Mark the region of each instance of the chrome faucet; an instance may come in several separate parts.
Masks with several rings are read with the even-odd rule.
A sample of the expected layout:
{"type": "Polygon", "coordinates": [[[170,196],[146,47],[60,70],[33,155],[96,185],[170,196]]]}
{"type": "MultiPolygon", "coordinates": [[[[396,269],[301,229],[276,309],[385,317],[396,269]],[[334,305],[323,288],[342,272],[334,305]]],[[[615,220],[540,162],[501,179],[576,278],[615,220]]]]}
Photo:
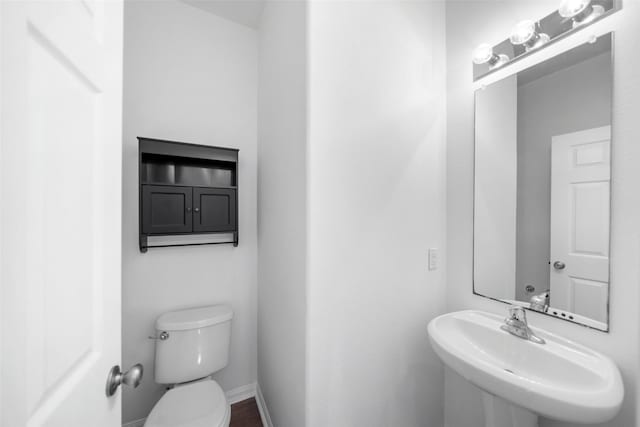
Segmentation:
{"type": "Polygon", "coordinates": [[[520,338],[528,340],[538,344],[545,344],[545,340],[537,336],[528,326],[525,309],[520,306],[514,305],[509,308],[509,317],[505,319],[505,324],[501,326],[501,329],[506,331],[520,338]]]}
{"type": "Polygon", "coordinates": [[[545,313],[548,311],[550,303],[550,290],[547,290],[539,294],[533,295],[530,299],[530,310],[537,311],[545,313]]]}

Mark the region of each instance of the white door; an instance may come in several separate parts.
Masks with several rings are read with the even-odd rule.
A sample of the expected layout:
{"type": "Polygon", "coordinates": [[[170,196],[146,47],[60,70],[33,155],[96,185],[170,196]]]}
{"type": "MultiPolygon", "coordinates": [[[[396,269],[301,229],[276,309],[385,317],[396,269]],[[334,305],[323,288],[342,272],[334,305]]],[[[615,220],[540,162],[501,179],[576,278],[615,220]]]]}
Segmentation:
{"type": "Polygon", "coordinates": [[[579,314],[600,322],[607,322],[608,287],[609,283],[609,227],[610,205],[610,127],[606,126],[553,137],[552,142],[550,283],[551,293],[551,303],[553,307],[579,314]]]}
{"type": "Polygon", "coordinates": [[[108,399],[105,394],[105,381],[111,366],[120,363],[121,209],[122,4],[119,0],[9,1],[1,0],[0,5],[0,164],[1,244],[0,248],[2,381],[0,391],[2,427],[44,426],[67,427],[114,427],[120,425],[120,392],[108,399]]]}

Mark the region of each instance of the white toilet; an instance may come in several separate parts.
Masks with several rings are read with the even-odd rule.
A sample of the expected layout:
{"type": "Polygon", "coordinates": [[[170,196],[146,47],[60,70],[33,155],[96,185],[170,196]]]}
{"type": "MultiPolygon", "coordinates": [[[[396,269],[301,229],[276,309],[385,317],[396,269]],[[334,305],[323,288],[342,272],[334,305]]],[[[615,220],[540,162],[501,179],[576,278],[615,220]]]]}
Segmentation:
{"type": "Polygon", "coordinates": [[[231,320],[233,316],[232,309],[224,304],[165,313],[156,320],[157,337],[155,359],[155,381],[160,384],[174,385],[156,404],[146,420],[144,427],[228,427],[230,422],[230,406],[221,387],[209,376],[225,367],[228,362],[231,320]]]}

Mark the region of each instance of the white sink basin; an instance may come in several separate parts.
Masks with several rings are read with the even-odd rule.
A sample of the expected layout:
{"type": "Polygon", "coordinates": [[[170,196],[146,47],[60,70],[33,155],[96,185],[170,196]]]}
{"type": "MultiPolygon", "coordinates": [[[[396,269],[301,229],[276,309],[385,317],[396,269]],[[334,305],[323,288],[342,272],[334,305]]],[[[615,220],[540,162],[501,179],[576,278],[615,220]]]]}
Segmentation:
{"type": "Polygon", "coordinates": [[[460,311],[446,314],[432,320],[428,326],[429,336],[434,350],[447,366],[484,391],[485,417],[488,426],[537,426],[537,415],[573,423],[591,423],[606,422],[616,415],[622,402],[624,391],[619,370],[609,358],[585,347],[543,330],[532,328],[535,333],[546,340],[546,344],[539,344],[516,337],[499,328],[505,322],[503,317],[479,311],[460,311]]]}

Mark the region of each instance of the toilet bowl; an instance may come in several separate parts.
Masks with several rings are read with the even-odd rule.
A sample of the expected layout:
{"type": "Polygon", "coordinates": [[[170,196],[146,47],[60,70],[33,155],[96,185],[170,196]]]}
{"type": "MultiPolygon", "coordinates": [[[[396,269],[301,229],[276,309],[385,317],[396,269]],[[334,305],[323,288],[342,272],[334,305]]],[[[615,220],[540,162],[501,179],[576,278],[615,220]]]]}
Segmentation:
{"type": "Polygon", "coordinates": [[[233,313],[229,306],[217,305],[164,313],[156,320],[156,350],[154,375],[156,383],[174,385],[158,401],[145,421],[144,427],[228,427],[230,422],[230,406],[221,387],[209,376],[225,367],[228,361],[230,334],[230,325],[233,313]]]}
{"type": "Polygon", "coordinates": [[[200,381],[175,387],[167,392],[153,408],[144,425],[146,427],[228,427],[230,422],[230,406],[222,389],[215,381],[207,379],[200,381]]]}

